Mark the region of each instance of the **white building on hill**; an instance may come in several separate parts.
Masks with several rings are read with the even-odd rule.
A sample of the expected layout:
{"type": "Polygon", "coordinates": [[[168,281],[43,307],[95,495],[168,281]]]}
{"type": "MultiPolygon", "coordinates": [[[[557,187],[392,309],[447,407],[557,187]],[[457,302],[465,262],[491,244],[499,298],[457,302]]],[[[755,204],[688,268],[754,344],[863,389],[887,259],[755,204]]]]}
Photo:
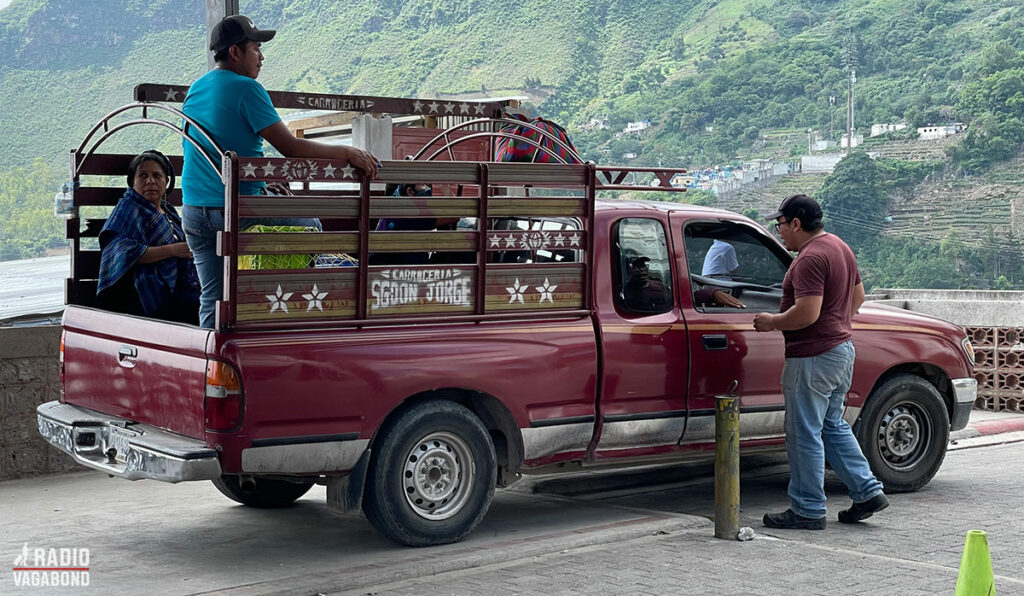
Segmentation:
{"type": "Polygon", "coordinates": [[[917,128],[920,140],[934,140],[943,138],[964,132],[967,128],[965,124],[961,123],[954,123],[944,125],[921,127],[917,128]]]}
{"type": "Polygon", "coordinates": [[[891,132],[902,130],[907,128],[906,123],[881,123],[879,124],[873,124],[869,136],[874,137],[882,135],[891,132]]]}

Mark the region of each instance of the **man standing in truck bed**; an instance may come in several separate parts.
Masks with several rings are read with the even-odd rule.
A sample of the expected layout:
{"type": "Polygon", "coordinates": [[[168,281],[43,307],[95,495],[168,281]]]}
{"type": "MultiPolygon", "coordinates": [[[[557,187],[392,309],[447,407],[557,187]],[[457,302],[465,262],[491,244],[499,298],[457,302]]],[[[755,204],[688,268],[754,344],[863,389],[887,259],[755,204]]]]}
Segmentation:
{"type": "Polygon", "coordinates": [[[792,508],[780,513],[765,514],[763,524],[771,528],[820,530],[826,527],[824,480],[826,456],[832,468],[848,489],[854,505],[838,514],[841,523],[856,523],[889,506],[881,484],[873,474],[849,425],[842,418],[845,397],[851,385],[855,357],[851,319],[864,302],[865,294],[853,252],[842,240],[822,228],[822,210],[815,200],[805,195],[792,195],[783,201],[778,211],[766,218],[776,220],[775,226],[786,248],[799,253],[784,276],[780,314],[760,313],[753,319],[756,331],[782,330],[785,338],[785,361],[782,378],[785,407],[786,444],[790,470],[789,494],[792,508]]]}
{"type": "MultiPolygon", "coordinates": [[[[361,169],[371,178],[375,177],[378,162],[370,153],[351,147],[329,145],[295,137],[281,120],[264,88],[256,80],[263,62],[261,44],[272,39],[277,31],[257,29],[247,17],[236,15],[225,18],[212,29],[209,48],[214,52],[216,67],[192,84],[183,103],[183,112],[202,127],[224,151],[234,151],[241,157],[262,157],[264,138],[285,157],[319,158],[344,160],[361,169]]],[[[223,291],[223,259],[216,254],[216,233],[224,229],[224,185],[193,144],[185,140],[182,178],[183,220],[187,243],[193,254],[201,285],[200,326],[213,329],[215,323],[215,306],[223,291]]],[[[320,228],[316,219],[280,220],[242,220],[241,229],[254,224],[311,226],[320,228]]],[[[241,183],[239,194],[253,195],[265,192],[263,183],[241,183]]],[[[206,146],[199,134],[189,133],[191,137],[206,146]]]]}

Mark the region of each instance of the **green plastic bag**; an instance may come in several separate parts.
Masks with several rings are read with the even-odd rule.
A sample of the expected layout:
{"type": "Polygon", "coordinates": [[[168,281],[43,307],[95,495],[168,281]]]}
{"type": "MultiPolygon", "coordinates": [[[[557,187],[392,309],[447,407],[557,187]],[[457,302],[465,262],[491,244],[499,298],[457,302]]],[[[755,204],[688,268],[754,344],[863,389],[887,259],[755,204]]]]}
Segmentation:
{"type": "MultiPolygon", "coordinates": [[[[238,260],[238,270],[292,269],[310,268],[316,255],[307,253],[305,254],[275,254],[253,255],[239,255],[238,260]]],[[[248,233],[257,233],[306,232],[316,232],[316,228],[297,226],[277,226],[255,225],[241,231],[248,233]]]]}

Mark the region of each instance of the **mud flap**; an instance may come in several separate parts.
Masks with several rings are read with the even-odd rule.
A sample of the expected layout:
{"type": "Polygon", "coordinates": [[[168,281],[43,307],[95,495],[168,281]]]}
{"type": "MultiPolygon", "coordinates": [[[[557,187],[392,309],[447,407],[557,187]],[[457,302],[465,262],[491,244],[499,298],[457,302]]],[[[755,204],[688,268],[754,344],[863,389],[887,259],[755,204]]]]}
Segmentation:
{"type": "Polygon", "coordinates": [[[358,513],[361,509],[365,481],[371,453],[371,449],[366,449],[348,475],[337,477],[331,477],[327,483],[327,505],[332,512],[343,514],[358,513]]]}

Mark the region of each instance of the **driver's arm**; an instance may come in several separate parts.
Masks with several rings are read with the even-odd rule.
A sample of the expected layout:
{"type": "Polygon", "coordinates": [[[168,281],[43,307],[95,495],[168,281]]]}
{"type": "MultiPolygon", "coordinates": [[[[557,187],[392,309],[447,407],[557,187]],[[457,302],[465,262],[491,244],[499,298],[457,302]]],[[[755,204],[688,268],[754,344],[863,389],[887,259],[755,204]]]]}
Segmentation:
{"type": "Polygon", "coordinates": [[[739,300],[721,288],[709,286],[694,292],[694,297],[695,305],[699,306],[718,305],[736,308],[747,308],[739,300]]]}

